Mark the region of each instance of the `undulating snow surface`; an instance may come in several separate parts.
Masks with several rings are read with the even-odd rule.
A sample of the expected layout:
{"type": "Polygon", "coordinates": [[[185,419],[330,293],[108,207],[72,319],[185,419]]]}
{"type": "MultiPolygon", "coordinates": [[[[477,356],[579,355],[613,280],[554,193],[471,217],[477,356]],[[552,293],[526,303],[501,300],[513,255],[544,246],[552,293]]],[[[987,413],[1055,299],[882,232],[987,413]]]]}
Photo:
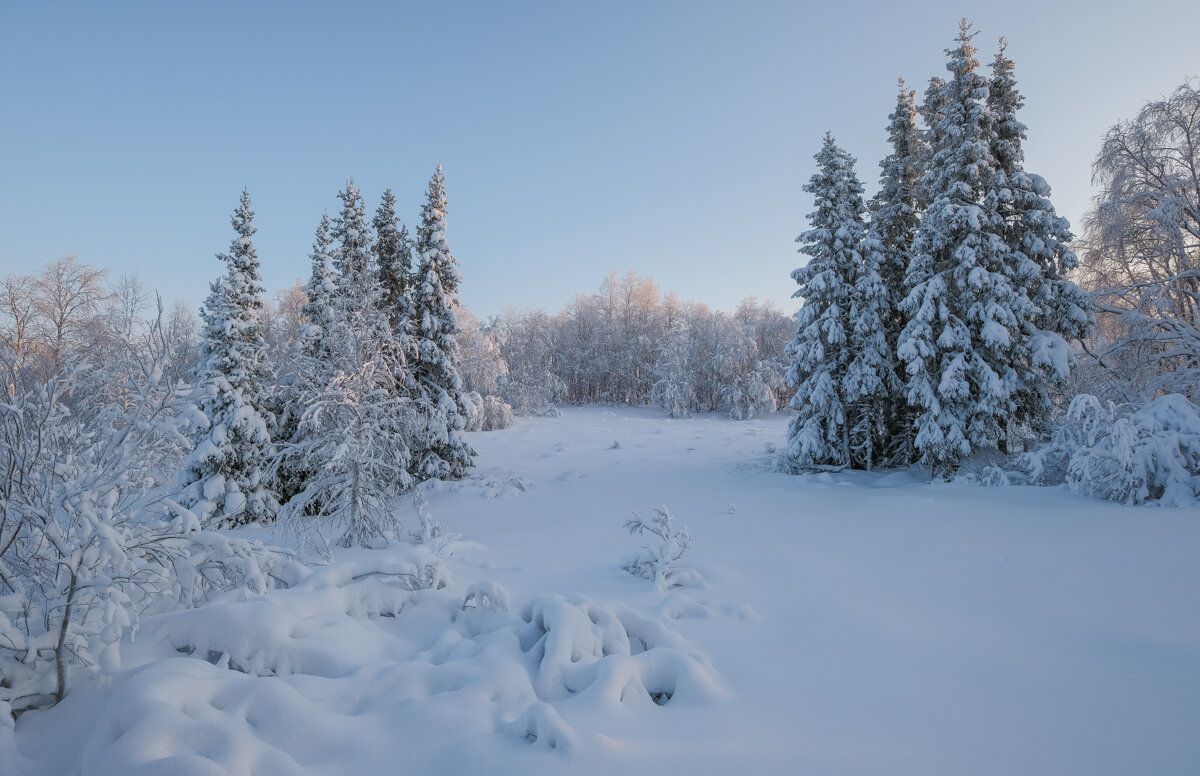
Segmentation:
{"type": "MultiPolygon", "coordinates": [[[[1197,510],[1126,507],[1078,498],[1064,490],[927,483],[921,471],[790,476],[767,471],[769,449],[783,445],[786,415],[736,423],[722,418],[664,419],[659,411],[585,408],[469,438],[479,453],[477,477],[424,488],[430,514],[455,538],[415,548],[345,551],[290,589],[145,619],[136,643],[123,648],[125,670],[105,686],[78,677],[68,698],[52,711],[27,713],[15,724],[20,768],[35,776],[167,774],[561,774],[674,773],[949,774],[1194,774],[1200,766],[1200,515],[1197,510]],[[621,570],[621,560],[648,540],[622,529],[633,511],[649,518],[660,504],[687,526],[694,546],[678,560],[686,586],[664,591],[621,570]]],[[[0,756],[13,733],[0,727],[0,756]]]]}

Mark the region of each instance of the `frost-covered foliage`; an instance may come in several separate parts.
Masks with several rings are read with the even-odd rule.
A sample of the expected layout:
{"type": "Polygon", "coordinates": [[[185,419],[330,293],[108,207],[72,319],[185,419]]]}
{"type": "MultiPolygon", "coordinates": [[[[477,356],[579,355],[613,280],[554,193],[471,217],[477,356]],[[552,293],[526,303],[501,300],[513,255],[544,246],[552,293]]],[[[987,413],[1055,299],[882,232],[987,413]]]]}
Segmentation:
{"type": "Polygon", "coordinates": [[[1101,191],[1087,216],[1083,272],[1084,283],[1095,291],[1102,322],[1094,345],[1106,370],[1107,381],[1123,388],[1127,395],[1153,395],[1155,391],[1183,393],[1195,402],[1200,399],[1200,201],[1200,81],[1189,79],[1170,95],[1148,102],[1134,118],[1111,127],[1093,164],[1094,178],[1101,191]]]}
{"type": "Polygon", "coordinates": [[[622,568],[631,574],[653,581],[657,587],[664,590],[695,582],[698,578],[694,571],[678,567],[677,563],[687,550],[692,548],[692,539],[686,527],[679,524],[664,504],[655,508],[653,515],[648,519],[636,514],[623,526],[633,535],[645,536],[651,541],[622,560],[622,568]]]}
{"type": "Polygon", "coordinates": [[[1065,422],[1055,433],[1050,443],[1022,456],[1018,462],[1024,480],[1038,484],[1067,483],[1076,494],[1130,504],[1139,504],[1152,501],[1168,506],[1193,506],[1200,497],[1200,408],[1179,394],[1162,396],[1134,409],[1122,409],[1113,403],[1083,393],[1072,400],[1065,422]]]}
{"type": "Polygon", "coordinates": [[[501,351],[503,333],[495,323],[486,324],[478,319],[470,310],[461,305],[456,305],[455,314],[459,327],[459,333],[456,337],[459,353],[458,368],[464,391],[478,393],[482,395],[499,395],[501,385],[507,378],[508,368],[501,351]]]}
{"type": "Polygon", "coordinates": [[[466,425],[463,409],[463,389],[458,370],[458,344],[454,338],[460,331],[455,313],[456,295],[461,277],[446,237],[447,202],[442,171],[440,165],[429,183],[426,202],[422,209],[415,248],[418,255],[418,265],[412,291],[414,322],[415,357],[411,366],[414,390],[425,425],[418,437],[419,446],[413,458],[413,472],[419,479],[436,478],[462,478],[473,466],[474,452],[463,435],[466,425]]]}
{"type": "MultiPolygon", "coordinates": [[[[790,405],[797,413],[788,429],[787,458],[795,468],[842,468],[860,463],[859,450],[852,452],[850,434],[866,422],[868,438],[876,435],[870,425],[877,420],[864,413],[852,413],[852,404],[880,390],[877,374],[868,379],[864,369],[878,369],[878,364],[856,364],[856,314],[876,311],[870,301],[860,298],[860,276],[871,271],[878,288],[878,268],[865,266],[862,252],[865,229],[863,189],[853,170],[854,159],[837,146],[828,132],[816,157],[819,169],[803,189],[814,196],[817,209],[808,216],[811,228],[796,238],[809,262],[791,274],[799,286],[794,296],[804,300],[797,317],[797,332],[785,353],[793,358],[787,374],[788,384],[797,390],[790,405]]],[[[874,408],[865,404],[854,407],[875,415],[874,408]]],[[[872,449],[868,443],[864,452],[869,456],[872,449]]]]}
{"type": "Polygon", "coordinates": [[[394,378],[377,352],[353,371],[338,371],[322,389],[306,397],[307,406],[300,418],[296,439],[282,446],[279,464],[290,469],[310,472],[303,488],[280,509],[280,522],[300,536],[309,547],[323,555],[327,555],[326,538],[340,532],[337,543],[342,546],[374,546],[396,538],[399,523],[392,500],[414,484],[407,470],[410,456],[405,440],[414,439],[420,422],[412,402],[394,395],[394,378]]]}
{"type": "MultiPolygon", "coordinates": [[[[287,573],[289,562],[263,548],[206,531],[196,516],[170,499],[172,483],[185,444],[187,426],[200,419],[180,386],[162,380],[164,358],[150,372],[132,376],[124,385],[124,402],[111,403],[87,390],[87,369],[79,366],[0,403],[0,550],[0,702],[18,711],[62,700],[73,666],[96,674],[119,668],[118,643],[137,628],[140,614],[147,608],[199,603],[213,590],[241,586],[260,593],[272,584],[272,573],[287,573]]],[[[4,367],[11,378],[15,364],[6,357],[4,367]]]]}
{"type": "Polygon", "coordinates": [[[689,361],[691,350],[686,330],[681,329],[671,333],[660,357],[658,367],[659,380],[651,388],[651,399],[665,410],[668,417],[675,418],[689,417],[691,408],[695,405],[695,371],[689,361]]]}
{"type": "Polygon", "coordinates": [[[275,378],[267,361],[260,317],[264,308],[258,258],[251,238],[255,231],[249,196],[245,190],[231,221],[237,234],[228,253],[217,255],[226,265],[226,273],[213,283],[202,312],[204,324],[200,369],[196,386],[196,400],[206,420],[197,433],[194,448],[179,479],[179,503],[199,515],[202,521],[229,526],[273,520],[279,503],[267,470],[275,451],[269,429],[272,419],[264,406],[265,390],[275,378]]]}
{"type": "MultiPolygon", "coordinates": [[[[316,233],[311,254],[311,276],[303,288],[305,302],[301,310],[302,324],[300,334],[288,354],[287,367],[279,369],[278,380],[268,394],[268,403],[275,420],[271,430],[273,439],[280,447],[298,439],[300,419],[305,410],[310,394],[329,384],[333,376],[336,351],[335,339],[341,314],[336,298],[338,291],[332,256],[331,222],[327,214],[323,214],[316,233]]],[[[274,469],[275,488],[283,505],[302,491],[314,472],[299,467],[301,462],[293,458],[286,461],[276,461],[274,469]]]]}

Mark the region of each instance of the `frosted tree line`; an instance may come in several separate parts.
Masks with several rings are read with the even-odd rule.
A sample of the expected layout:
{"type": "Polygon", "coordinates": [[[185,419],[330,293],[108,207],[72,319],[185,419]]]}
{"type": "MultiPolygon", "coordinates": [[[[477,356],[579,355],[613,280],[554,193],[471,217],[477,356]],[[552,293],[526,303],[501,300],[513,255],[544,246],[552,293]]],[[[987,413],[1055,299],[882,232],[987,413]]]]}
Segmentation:
{"type": "Polygon", "coordinates": [[[482,329],[494,346],[502,371],[476,390],[496,392],[519,413],[552,412],[555,404],[615,403],[660,406],[670,417],[684,417],[696,412],[721,412],[740,419],[773,412],[787,402],[782,349],[795,327],[790,317],[770,304],[746,298],[733,313],[714,311],[702,304],[681,301],[673,294],[662,294],[653,280],[630,272],[622,276],[612,271],[594,294],[579,294],[566,308],[557,312],[507,310],[482,329]]]}
{"type": "Polygon", "coordinates": [[[948,78],[932,78],[920,104],[903,82],[887,127],[891,152],[881,163],[880,192],[867,201],[850,156],[827,134],[816,157],[818,170],[804,188],[816,201],[807,230],[797,238],[810,261],[792,274],[803,302],[787,353],[795,414],[789,428],[785,466],[800,471],[926,464],[936,476],[951,477],[973,460],[1004,455],[1005,463],[984,468],[985,481],[1065,482],[1078,492],[1133,503],[1155,500],[1183,504],[1200,495],[1200,413],[1197,409],[1196,279],[1200,232],[1196,195],[1200,102],[1191,82],[1110,131],[1094,166],[1101,191],[1087,220],[1082,267],[1066,220],[1055,213],[1046,181],[1024,168],[1025,127],[1016,116],[1023,104],[1003,38],[987,74],[978,62],[970,23],[964,20],[947,62],[948,78]]]}

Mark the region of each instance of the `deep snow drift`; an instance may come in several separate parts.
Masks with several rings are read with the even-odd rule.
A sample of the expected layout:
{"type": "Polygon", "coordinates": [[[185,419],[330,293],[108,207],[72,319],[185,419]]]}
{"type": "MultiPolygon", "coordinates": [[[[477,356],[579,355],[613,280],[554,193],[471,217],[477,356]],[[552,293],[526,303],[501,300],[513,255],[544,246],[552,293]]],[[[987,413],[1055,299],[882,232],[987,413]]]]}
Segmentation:
{"type": "MultiPolygon", "coordinates": [[[[104,686],[77,676],[68,699],[51,711],[26,713],[15,726],[20,768],[35,776],[157,774],[593,773],[1050,774],[1193,774],[1200,760],[1200,516],[1195,509],[1132,508],[1074,497],[1067,490],[926,483],[920,471],[788,477],[765,468],[771,450],[782,445],[787,416],[740,422],[712,417],[669,421],[653,410],[583,408],[469,438],[480,454],[477,477],[424,488],[430,514],[449,534],[424,546],[340,552],[293,588],[146,619],[135,643],[123,648],[124,671],[104,686]],[[621,569],[621,560],[649,540],[622,528],[634,511],[648,519],[661,504],[689,529],[693,546],[678,559],[680,587],[664,590],[621,569]]],[[[10,774],[12,731],[0,727],[0,770],[10,774]]]]}

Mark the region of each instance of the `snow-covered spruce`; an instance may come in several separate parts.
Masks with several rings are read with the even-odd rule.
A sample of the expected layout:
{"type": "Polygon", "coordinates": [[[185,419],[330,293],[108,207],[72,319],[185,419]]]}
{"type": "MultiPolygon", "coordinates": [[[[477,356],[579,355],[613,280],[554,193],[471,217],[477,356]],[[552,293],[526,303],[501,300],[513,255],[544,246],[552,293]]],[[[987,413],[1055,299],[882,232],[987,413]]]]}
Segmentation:
{"type": "Polygon", "coordinates": [[[447,199],[440,164],[429,183],[417,236],[418,267],[412,289],[414,321],[415,358],[411,365],[412,380],[423,426],[417,437],[418,448],[414,452],[412,471],[418,479],[463,477],[473,467],[474,451],[466,441],[461,380],[457,370],[458,348],[455,336],[459,330],[454,308],[460,275],[446,238],[447,199]]]}
{"type": "Polygon", "coordinates": [[[922,184],[933,196],[916,235],[908,277],[909,294],[900,305],[908,321],[897,342],[897,355],[907,366],[906,400],[917,409],[915,445],[937,475],[949,475],[974,449],[999,447],[1005,438],[1007,423],[1017,409],[1017,393],[1027,381],[1031,360],[1025,328],[1034,318],[1036,309],[1025,294],[1011,265],[1014,259],[1005,240],[1008,227],[991,191],[997,165],[990,146],[995,114],[988,104],[989,82],[979,74],[969,23],[963,20],[955,49],[948,50],[951,77],[941,89],[943,117],[937,126],[933,158],[922,184]]]}
{"type": "Polygon", "coordinates": [[[862,252],[865,230],[863,188],[853,170],[854,158],[838,147],[828,132],[817,155],[818,170],[803,189],[814,196],[817,209],[808,216],[811,228],[797,238],[810,261],[791,275],[800,286],[793,296],[804,299],[797,317],[797,333],[785,352],[793,359],[787,374],[788,385],[797,389],[791,405],[797,412],[789,427],[786,460],[795,469],[869,467],[883,423],[881,401],[886,395],[881,370],[888,357],[879,351],[859,352],[858,347],[878,348],[881,344],[867,329],[878,328],[883,289],[876,266],[867,266],[862,252]],[[873,321],[856,322],[855,315],[869,316],[873,321]]]}
{"type": "Polygon", "coordinates": [[[323,214],[314,238],[313,249],[310,255],[311,265],[310,279],[303,289],[307,299],[302,311],[305,324],[300,344],[301,354],[312,358],[323,359],[330,355],[330,344],[328,337],[334,328],[336,298],[338,293],[333,264],[331,224],[328,214],[323,214]]]}
{"type": "MultiPolygon", "coordinates": [[[[297,338],[291,345],[285,368],[279,368],[277,381],[270,391],[268,401],[275,420],[271,432],[278,449],[298,439],[300,419],[314,390],[329,383],[333,372],[333,338],[337,316],[334,305],[337,289],[331,254],[331,223],[327,214],[323,214],[316,233],[312,250],[310,279],[302,288],[306,300],[301,309],[302,325],[297,338]]],[[[313,472],[296,468],[300,463],[294,459],[285,463],[277,459],[273,471],[273,480],[282,505],[302,491],[313,472]]]]}
{"type": "Polygon", "coordinates": [[[263,308],[259,263],[251,235],[255,233],[249,195],[245,190],[231,220],[236,233],[228,253],[217,255],[226,265],[226,273],[211,284],[211,292],[200,313],[204,322],[201,361],[195,392],[197,403],[207,422],[196,435],[193,449],[179,478],[179,503],[197,514],[204,523],[230,526],[273,520],[279,505],[267,469],[275,451],[269,432],[271,417],[264,407],[264,390],[275,378],[267,361],[260,318],[263,308]]]}
{"type": "Polygon", "coordinates": [[[409,341],[415,318],[415,314],[410,296],[413,277],[412,255],[413,247],[407,229],[395,214],[395,197],[390,188],[384,192],[372,223],[376,234],[374,249],[377,270],[382,291],[380,306],[385,312],[403,352],[408,353],[411,348],[409,341]]]}
{"type": "Polygon", "coordinates": [[[1068,244],[1072,238],[1067,220],[1057,215],[1049,199],[1050,187],[1040,176],[1024,171],[1022,146],[1027,129],[1015,116],[1025,101],[1016,88],[1013,61],[1005,55],[1006,42],[1002,37],[993,64],[987,103],[993,114],[991,152],[995,165],[987,197],[1005,222],[1005,238],[1010,254],[1003,268],[1012,286],[1022,289],[1033,306],[1016,335],[1026,341],[1023,350],[1028,361],[1023,363],[1015,396],[1014,421],[1031,425],[1036,431],[1046,432],[1052,405],[1050,386],[1065,381],[1074,361],[1068,341],[1081,339],[1088,333],[1093,319],[1088,295],[1065,276],[1079,264],[1068,244]]]}
{"type": "MultiPolygon", "coordinates": [[[[918,112],[914,91],[908,90],[902,78],[895,108],[889,116],[887,131],[891,153],[881,162],[880,191],[869,203],[871,217],[866,240],[866,252],[871,263],[877,266],[884,294],[871,293],[871,298],[876,300],[884,340],[882,364],[890,365],[890,374],[880,373],[889,392],[884,413],[886,449],[880,452],[882,461],[892,465],[906,465],[916,459],[913,413],[903,393],[904,365],[894,358],[898,337],[904,325],[904,317],[898,305],[906,294],[905,282],[912,255],[912,246],[920,221],[920,183],[928,157],[928,147],[916,123],[918,112]]],[[[875,337],[868,329],[858,336],[875,337]]],[[[877,352],[878,344],[871,343],[872,352],[877,352]]]]}

